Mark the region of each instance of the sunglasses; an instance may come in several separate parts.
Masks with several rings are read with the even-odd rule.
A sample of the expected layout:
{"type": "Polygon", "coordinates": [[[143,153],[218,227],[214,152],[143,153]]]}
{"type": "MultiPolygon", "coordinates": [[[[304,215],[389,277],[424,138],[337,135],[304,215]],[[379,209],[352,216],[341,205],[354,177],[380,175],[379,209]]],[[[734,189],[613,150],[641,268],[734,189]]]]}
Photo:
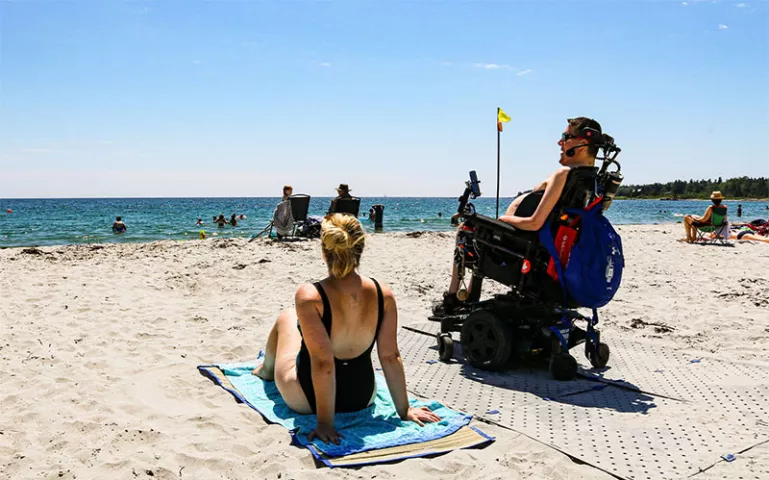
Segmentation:
{"type": "Polygon", "coordinates": [[[580,138],[577,136],[573,135],[569,133],[562,133],[561,137],[561,141],[564,142],[565,142],[570,139],[580,138]]]}

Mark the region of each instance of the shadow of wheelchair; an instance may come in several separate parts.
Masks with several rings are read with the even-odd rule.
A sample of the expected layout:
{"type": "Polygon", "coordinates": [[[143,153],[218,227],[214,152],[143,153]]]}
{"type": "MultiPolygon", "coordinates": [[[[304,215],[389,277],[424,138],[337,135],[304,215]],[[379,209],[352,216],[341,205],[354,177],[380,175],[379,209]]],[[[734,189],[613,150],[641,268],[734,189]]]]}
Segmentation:
{"type": "MultiPolygon", "coordinates": [[[[474,367],[465,362],[461,353],[461,347],[457,342],[454,346],[454,355],[449,364],[461,365],[457,373],[464,378],[486,386],[537,396],[543,400],[587,408],[605,409],[620,413],[638,413],[645,414],[656,407],[653,396],[643,392],[636,386],[626,381],[622,385],[610,384],[578,375],[573,380],[561,381],[553,379],[547,370],[547,361],[520,362],[509,368],[497,371],[489,371],[474,367]],[[622,390],[620,395],[615,390],[622,390]]],[[[610,371],[610,366],[599,369],[594,369],[590,372],[610,371]]],[[[438,357],[438,346],[431,346],[430,348],[438,357]]]]}

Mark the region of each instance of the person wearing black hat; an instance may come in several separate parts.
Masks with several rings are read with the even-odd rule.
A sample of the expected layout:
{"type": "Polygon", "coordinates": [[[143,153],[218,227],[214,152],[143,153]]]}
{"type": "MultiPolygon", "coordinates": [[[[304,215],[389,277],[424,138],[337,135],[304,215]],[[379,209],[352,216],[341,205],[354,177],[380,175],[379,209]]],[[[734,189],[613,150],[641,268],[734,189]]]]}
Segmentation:
{"type": "Polygon", "coordinates": [[[336,189],[338,196],[333,199],[330,205],[328,212],[330,214],[336,212],[336,201],[340,199],[348,198],[352,198],[352,195],[350,193],[351,190],[347,184],[342,183],[336,189]]]}

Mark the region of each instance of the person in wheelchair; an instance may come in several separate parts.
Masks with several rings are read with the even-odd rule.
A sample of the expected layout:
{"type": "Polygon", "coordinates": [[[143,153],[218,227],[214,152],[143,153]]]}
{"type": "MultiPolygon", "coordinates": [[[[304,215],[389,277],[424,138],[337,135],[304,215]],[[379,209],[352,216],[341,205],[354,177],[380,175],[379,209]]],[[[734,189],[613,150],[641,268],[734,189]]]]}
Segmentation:
{"type": "MultiPolygon", "coordinates": [[[[586,117],[568,118],[566,127],[557,143],[560,147],[559,168],[535,188],[516,197],[499,220],[523,231],[538,231],[550,217],[551,213],[561,197],[569,175],[573,168],[584,167],[594,167],[599,143],[612,138],[603,134],[601,125],[596,120],[586,117]]],[[[453,265],[451,282],[448,289],[443,296],[443,302],[435,307],[433,311],[435,316],[450,314],[460,307],[465,299],[457,298],[461,286],[460,269],[463,264],[461,255],[456,255],[453,265]]],[[[467,239],[467,230],[463,222],[459,226],[457,234],[457,245],[460,250],[464,250],[464,255],[473,256],[472,248],[467,239]]],[[[472,275],[463,291],[472,291],[472,275]]],[[[472,261],[472,257],[466,259],[472,261]]]]}
{"type": "Polygon", "coordinates": [[[621,150],[594,119],[580,117],[569,120],[559,142],[561,167],[532,191],[519,195],[500,218],[493,218],[479,214],[468,200],[481,196],[478,177],[472,170],[457,211],[464,220],[458,232],[451,285],[442,302],[434,308],[431,320],[440,321],[440,333],[436,335],[439,359],[445,362],[452,361],[454,353],[452,333],[460,333],[462,357],[473,367],[492,370],[503,368],[510,360],[523,361],[549,359],[551,376],[558,380],[569,380],[576,374],[578,363],[569,350],[584,342],[586,356],[594,368],[602,368],[607,364],[610,352],[595,326],[599,323],[597,310],[610,302],[620,285],[624,266],[621,239],[603,213],[610,205],[622,180],[617,155],[621,150]],[[481,289],[485,280],[492,280],[510,288],[506,293],[498,293],[481,300],[481,289]],[[592,317],[576,311],[579,307],[592,309],[592,317]],[[468,288],[463,282],[468,270],[473,277],[468,288]],[[586,322],[584,331],[576,322],[586,322]],[[607,170],[613,164],[617,170],[607,170]]]}

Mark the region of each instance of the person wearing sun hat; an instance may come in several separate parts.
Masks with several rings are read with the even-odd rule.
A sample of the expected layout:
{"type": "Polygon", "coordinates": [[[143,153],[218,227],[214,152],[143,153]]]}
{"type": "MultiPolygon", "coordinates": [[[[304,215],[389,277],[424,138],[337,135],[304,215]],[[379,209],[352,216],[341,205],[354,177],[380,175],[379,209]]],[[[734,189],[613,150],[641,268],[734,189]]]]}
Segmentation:
{"type": "Polygon", "coordinates": [[[712,205],[708,206],[702,217],[698,217],[693,215],[686,215],[684,218],[684,225],[686,232],[686,241],[689,243],[694,243],[697,237],[697,228],[710,225],[714,207],[718,207],[726,211],[727,207],[726,205],[721,205],[724,197],[720,191],[713,191],[710,198],[712,205]]]}
{"type": "Polygon", "coordinates": [[[338,195],[337,197],[333,199],[330,205],[328,213],[334,213],[335,211],[336,201],[339,199],[348,198],[352,198],[352,195],[350,194],[351,190],[348,185],[349,184],[340,183],[339,187],[336,188],[338,195]]]}

